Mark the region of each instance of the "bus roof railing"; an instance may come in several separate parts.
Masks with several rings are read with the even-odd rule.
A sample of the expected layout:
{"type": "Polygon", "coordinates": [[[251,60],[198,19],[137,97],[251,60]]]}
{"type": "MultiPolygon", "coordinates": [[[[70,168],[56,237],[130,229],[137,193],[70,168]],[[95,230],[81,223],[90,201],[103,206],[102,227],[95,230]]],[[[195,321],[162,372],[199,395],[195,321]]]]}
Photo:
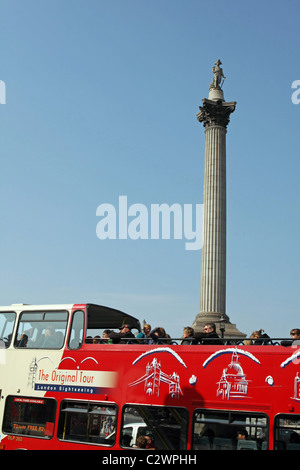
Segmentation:
{"type": "Polygon", "coordinates": [[[205,345],[222,346],[226,345],[231,346],[229,345],[250,346],[257,346],[272,345],[279,346],[277,345],[286,346],[300,346],[300,338],[298,341],[290,338],[277,337],[275,338],[264,338],[253,340],[253,338],[242,337],[210,338],[205,338],[198,342],[198,340],[192,337],[184,338],[167,338],[159,337],[157,340],[153,341],[153,338],[150,337],[146,338],[123,338],[121,343],[136,344],[144,344],[150,343],[150,345],[184,345],[190,345],[194,346],[197,345],[201,346],[205,345]],[[251,343],[245,344],[245,341],[251,341],[251,343]]]}

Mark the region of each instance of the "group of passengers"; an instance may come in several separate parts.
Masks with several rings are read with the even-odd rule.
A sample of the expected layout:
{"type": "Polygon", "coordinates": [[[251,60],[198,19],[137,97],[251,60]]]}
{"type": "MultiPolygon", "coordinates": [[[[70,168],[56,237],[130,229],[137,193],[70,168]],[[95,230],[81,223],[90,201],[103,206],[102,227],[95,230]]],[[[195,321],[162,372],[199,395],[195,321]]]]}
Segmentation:
{"type": "MultiPolygon", "coordinates": [[[[151,324],[145,324],[142,331],[135,336],[132,332],[132,326],[128,323],[124,323],[119,329],[119,333],[112,330],[104,330],[102,334],[102,338],[99,336],[93,337],[88,337],[86,342],[95,344],[98,343],[129,344],[172,344],[172,340],[163,327],[158,327],[151,329],[151,324]]],[[[220,338],[216,331],[216,325],[212,322],[207,322],[204,326],[202,332],[195,332],[192,327],[184,327],[180,344],[184,345],[189,344],[194,345],[199,344],[220,345],[224,344],[224,340],[220,338]]],[[[249,339],[243,341],[243,345],[262,345],[273,344],[269,336],[262,329],[252,332],[249,339]]],[[[300,329],[292,329],[290,332],[291,340],[284,340],[279,343],[283,346],[300,345],[300,329]]]]}
{"type": "Polygon", "coordinates": [[[88,337],[86,342],[93,343],[100,343],[104,344],[108,343],[119,344],[136,344],[141,343],[160,344],[163,342],[163,338],[165,338],[164,343],[165,344],[167,338],[170,342],[171,340],[170,336],[166,334],[164,328],[158,327],[151,331],[151,327],[148,323],[143,327],[144,332],[140,332],[135,336],[132,332],[132,326],[128,323],[124,323],[119,329],[119,333],[112,330],[104,330],[102,334],[102,339],[98,336],[94,337],[88,337]]]}
{"type": "MultiPolygon", "coordinates": [[[[145,325],[142,332],[139,332],[136,336],[131,332],[132,328],[130,324],[126,323],[119,328],[119,333],[111,330],[104,330],[101,339],[100,336],[93,337],[88,337],[86,342],[95,344],[98,343],[111,343],[116,344],[120,343],[149,344],[172,344],[172,340],[163,327],[157,327],[152,330],[150,324],[145,325]]],[[[181,344],[203,344],[207,339],[210,344],[224,344],[216,332],[216,327],[214,323],[207,323],[204,327],[202,332],[194,332],[193,328],[189,327],[185,327],[182,335],[181,344]]]]}
{"type": "MultiPolygon", "coordinates": [[[[255,331],[250,335],[250,338],[243,341],[243,344],[248,345],[268,345],[273,344],[273,343],[269,336],[265,333],[263,329],[259,329],[261,330],[255,331]]],[[[282,340],[279,345],[285,346],[300,345],[300,329],[295,328],[290,331],[290,335],[291,339],[286,340],[282,340]]]]}
{"type": "MultiPolygon", "coordinates": [[[[103,331],[102,337],[98,336],[93,337],[89,336],[86,339],[86,343],[98,344],[99,343],[108,344],[106,343],[121,344],[173,344],[174,342],[162,326],[151,329],[151,324],[145,324],[142,331],[135,336],[132,332],[132,327],[129,323],[125,323],[119,328],[119,332],[107,329],[103,331]]],[[[184,327],[180,343],[181,345],[189,344],[194,345],[199,344],[220,345],[224,344],[224,340],[217,335],[215,322],[207,322],[204,327],[202,332],[195,332],[192,327],[184,327]]],[[[42,348],[46,348],[61,347],[63,340],[63,334],[60,332],[55,332],[54,326],[48,326],[38,342],[36,342],[35,347],[42,348]],[[58,339],[57,335],[61,335],[58,339]]],[[[249,339],[245,339],[243,342],[244,345],[261,345],[274,344],[266,333],[261,329],[252,333],[249,339]]],[[[290,332],[291,339],[282,341],[279,343],[283,346],[300,345],[300,329],[292,329],[290,332]]],[[[17,347],[26,347],[28,342],[28,335],[23,334],[18,341],[17,347]]]]}
{"type": "Polygon", "coordinates": [[[90,337],[90,336],[86,338],[86,343],[91,343],[95,344],[99,343],[103,344],[112,343],[116,344],[119,343],[129,343],[136,342],[135,336],[132,332],[132,326],[128,323],[124,323],[119,329],[119,333],[108,329],[104,330],[102,334],[102,338],[99,336],[95,336],[94,338],[90,337]]]}

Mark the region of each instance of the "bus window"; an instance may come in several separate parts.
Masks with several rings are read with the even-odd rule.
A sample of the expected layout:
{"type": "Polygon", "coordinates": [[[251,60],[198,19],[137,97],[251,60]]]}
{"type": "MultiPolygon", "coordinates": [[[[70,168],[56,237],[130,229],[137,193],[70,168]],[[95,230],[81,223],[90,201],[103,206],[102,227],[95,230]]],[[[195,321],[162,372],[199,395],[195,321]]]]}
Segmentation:
{"type": "Polygon", "coordinates": [[[31,312],[21,313],[17,334],[15,341],[15,347],[19,348],[50,349],[59,349],[63,347],[67,324],[68,318],[68,312],[64,311],[59,311],[55,312],[31,312]]]}
{"type": "Polygon", "coordinates": [[[72,324],[69,340],[69,348],[72,349],[79,349],[81,346],[83,342],[84,322],[84,312],[80,310],[77,311],[73,313],[72,324]]]}
{"type": "Polygon", "coordinates": [[[126,405],[123,410],[122,425],[120,443],[121,447],[135,447],[138,436],[148,436],[148,440],[152,442],[148,445],[158,450],[172,450],[187,449],[188,411],[184,408],[160,406],[134,405],[126,405]]]}
{"type": "Polygon", "coordinates": [[[274,430],[274,450],[300,450],[300,415],[279,415],[275,417],[274,430]]]}
{"type": "Polygon", "coordinates": [[[0,315],[0,348],[3,347],[8,348],[11,342],[12,334],[14,326],[16,315],[14,312],[1,312],[0,315]]]}
{"type": "Polygon", "coordinates": [[[54,399],[7,396],[3,422],[3,432],[9,434],[24,435],[32,437],[37,437],[49,439],[51,438],[53,434],[56,408],[56,402],[54,399]]]}
{"type": "Polygon", "coordinates": [[[226,411],[200,410],[196,410],[194,414],[193,427],[193,435],[192,448],[196,450],[267,450],[268,446],[268,416],[261,413],[226,411]]]}
{"type": "Polygon", "coordinates": [[[115,440],[114,430],[116,425],[117,409],[116,405],[110,405],[99,403],[94,403],[71,401],[64,401],[61,406],[57,434],[59,439],[66,441],[73,441],[94,444],[102,444],[110,446],[114,444],[115,440]]]}

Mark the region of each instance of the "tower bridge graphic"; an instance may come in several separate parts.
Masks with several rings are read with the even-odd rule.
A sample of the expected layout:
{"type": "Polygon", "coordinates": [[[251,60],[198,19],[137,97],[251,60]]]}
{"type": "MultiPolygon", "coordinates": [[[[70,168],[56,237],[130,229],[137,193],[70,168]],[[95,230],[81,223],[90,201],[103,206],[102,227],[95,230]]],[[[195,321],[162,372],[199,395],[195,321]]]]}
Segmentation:
{"type": "Polygon", "coordinates": [[[144,389],[147,395],[151,396],[155,394],[159,396],[160,391],[160,387],[162,383],[167,384],[169,388],[169,395],[173,398],[179,398],[180,395],[183,395],[180,385],[180,379],[179,375],[175,371],[173,374],[169,375],[165,373],[161,370],[161,364],[155,357],[150,364],[148,361],[146,368],[146,371],[144,375],[135,381],[129,384],[129,386],[136,386],[140,384],[144,383],[144,389]]]}

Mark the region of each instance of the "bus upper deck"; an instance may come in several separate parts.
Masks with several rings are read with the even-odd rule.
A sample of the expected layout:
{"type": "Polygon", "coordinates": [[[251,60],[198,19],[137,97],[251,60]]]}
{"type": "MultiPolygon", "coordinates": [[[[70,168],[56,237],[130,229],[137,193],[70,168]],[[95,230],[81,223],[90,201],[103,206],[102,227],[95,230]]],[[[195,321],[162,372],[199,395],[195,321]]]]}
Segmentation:
{"type": "Polygon", "coordinates": [[[64,345],[67,338],[68,329],[72,323],[71,337],[68,337],[68,347],[72,349],[77,349],[83,342],[88,333],[92,334],[106,328],[117,328],[129,321],[137,331],[140,331],[140,324],[137,319],[116,309],[92,304],[80,304],[44,305],[36,306],[21,304],[14,304],[9,307],[0,307],[0,340],[2,343],[2,348],[8,348],[13,338],[13,346],[17,348],[23,347],[36,349],[40,348],[53,349],[61,349],[64,345]]]}
{"type": "Polygon", "coordinates": [[[137,344],[89,344],[85,337],[99,334],[102,329],[115,329],[128,321],[140,332],[140,324],[137,319],[117,310],[91,304],[72,304],[53,306],[14,305],[0,308],[0,351],[1,391],[0,408],[1,444],[7,448],[68,449],[73,448],[114,449],[133,448],[139,435],[150,435],[157,450],[212,449],[285,449],[300,448],[300,346],[284,347],[280,345],[247,346],[233,342],[223,345],[137,344]],[[245,439],[237,438],[242,431],[245,439]]]}

